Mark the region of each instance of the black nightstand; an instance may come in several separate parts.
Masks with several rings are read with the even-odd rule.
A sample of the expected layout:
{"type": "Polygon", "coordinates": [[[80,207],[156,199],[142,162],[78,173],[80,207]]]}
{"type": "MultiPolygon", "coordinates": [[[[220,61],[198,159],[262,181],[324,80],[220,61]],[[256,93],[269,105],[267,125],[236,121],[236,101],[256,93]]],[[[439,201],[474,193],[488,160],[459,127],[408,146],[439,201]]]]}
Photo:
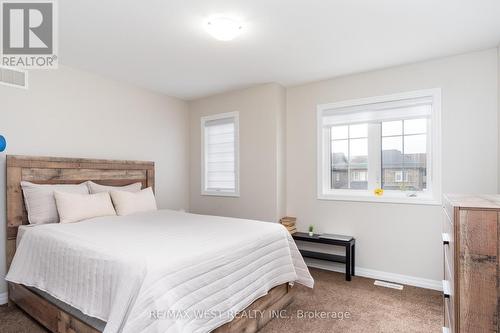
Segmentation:
{"type": "Polygon", "coordinates": [[[318,235],[309,236],[309,234],[307,233],[298,232],[292,235],[294,239],[306,242],[326,244],[345,247],[345,256],[331,254],[307,250],[300,250],[301,254],[306,257],[336,262],[345,263],[346,270],[345,275],[346,281],[351,281],[351,276],[355,276],[355,239],[351,236],[336,235],[339,237],[337,238],[322,238],[318,235]]]}

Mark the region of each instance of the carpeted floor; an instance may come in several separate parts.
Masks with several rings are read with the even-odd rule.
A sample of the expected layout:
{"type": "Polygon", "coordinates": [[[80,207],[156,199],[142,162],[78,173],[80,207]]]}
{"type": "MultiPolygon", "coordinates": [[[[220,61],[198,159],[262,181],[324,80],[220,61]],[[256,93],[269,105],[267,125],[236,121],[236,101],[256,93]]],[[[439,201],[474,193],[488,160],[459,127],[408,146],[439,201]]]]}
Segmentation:
{"type": "Polygon", "coordinates": [[[311,332],[318,333],[352,333],[366,332],[375,333],[379,332],[430,333],[442,331],[443,317],[443,304],[441,292],[406,286],[402,291],[373,285],[374,280],[356,277],[350,282],[345,281],[344,274],[315,269],[310,269],[315,281],[315,286],[313,290],[299,286],[295,300],[287,309],[289,318],[277,318],[273,320],[261,330],[261,333],[276,333],[280,332],[293,333],[311,332]],[[325,316],[329,313],[350,313],[349,319],[331,319],[334,314],[330,314],[330,319],[320,319],[321,313],[314,314],[315,310],[323,311],[325,316]],[[303,318],[306,311],[315,318],[309,320],[303,318]]]}
{"type": "MultiPolygon", "coordinates": [[[[281,314],[284,318],[276,318],[263,328],[260,333],[299,333],[312,332],[316,333],[347,332],[402,332],[407,333],[416,332],[429,333],[441,331],[442,321],[442,296],[439,292],[405,286],[402,291],[374,286],[373,280],[356,277],[350,282],[345,282],[343,274],[314,269],[310,270],[316,281],[314,290],[298,286],[295,301],[281,314]]],[[[0,333],[35,333],[47,332],[19,309],[0,306],[0,333]]]]}

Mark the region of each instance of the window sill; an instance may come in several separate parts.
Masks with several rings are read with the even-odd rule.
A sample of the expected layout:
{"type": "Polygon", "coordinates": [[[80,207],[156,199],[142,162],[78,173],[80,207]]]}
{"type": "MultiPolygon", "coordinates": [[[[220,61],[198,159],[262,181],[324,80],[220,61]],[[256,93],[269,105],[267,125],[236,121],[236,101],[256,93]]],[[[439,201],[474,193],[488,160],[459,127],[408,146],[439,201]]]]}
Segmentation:
{"type": "Polygon", "coordinates": [[[329,193],[327,194],[323,193],[318,195],[318,200],[344,201],[359,202],[384,203],[404,204],[419,205],[426,205],[437,206],[441,205],[441,201],[430,196],[412,197],[404,196],[400,194],[389,193],[379,197],[372,194],[343,194],[329,193]]]}
{"type": "Polygon", "coordinates": [[[207,196],[226,197],[236,197],[234,198],[240,197],[240,196],[239,192],[216,192],[202,191],[201,194],[203,196],[207,196]]]}

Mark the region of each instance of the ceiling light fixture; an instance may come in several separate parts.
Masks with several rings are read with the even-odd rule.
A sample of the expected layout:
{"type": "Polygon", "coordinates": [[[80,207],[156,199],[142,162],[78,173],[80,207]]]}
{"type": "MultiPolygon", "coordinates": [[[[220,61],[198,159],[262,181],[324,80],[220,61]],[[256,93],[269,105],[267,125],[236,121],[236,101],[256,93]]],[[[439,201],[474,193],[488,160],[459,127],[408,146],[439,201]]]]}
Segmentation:
{"type": "Polygon", "coordinates": [[[231,41],[240,34],[243,29],[243,26],[239,20],[225,16],[215,16],[207,20],[206,27],[207,32],[213,37],[218,40],[223,41],[231,41]]]}

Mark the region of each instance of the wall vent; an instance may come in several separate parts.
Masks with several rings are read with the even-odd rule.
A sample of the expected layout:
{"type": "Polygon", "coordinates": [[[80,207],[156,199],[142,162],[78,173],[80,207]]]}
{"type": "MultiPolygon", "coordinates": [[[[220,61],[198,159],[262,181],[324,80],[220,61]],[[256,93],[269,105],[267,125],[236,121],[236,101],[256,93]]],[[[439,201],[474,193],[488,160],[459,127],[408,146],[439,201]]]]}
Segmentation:
{"type": "Polygon", "coordinates": [[[27,82],[27,72],[22,70],[4,67],[0,67],[0,84],[15,87],[27,89],[28,85],[27,82]]]}

